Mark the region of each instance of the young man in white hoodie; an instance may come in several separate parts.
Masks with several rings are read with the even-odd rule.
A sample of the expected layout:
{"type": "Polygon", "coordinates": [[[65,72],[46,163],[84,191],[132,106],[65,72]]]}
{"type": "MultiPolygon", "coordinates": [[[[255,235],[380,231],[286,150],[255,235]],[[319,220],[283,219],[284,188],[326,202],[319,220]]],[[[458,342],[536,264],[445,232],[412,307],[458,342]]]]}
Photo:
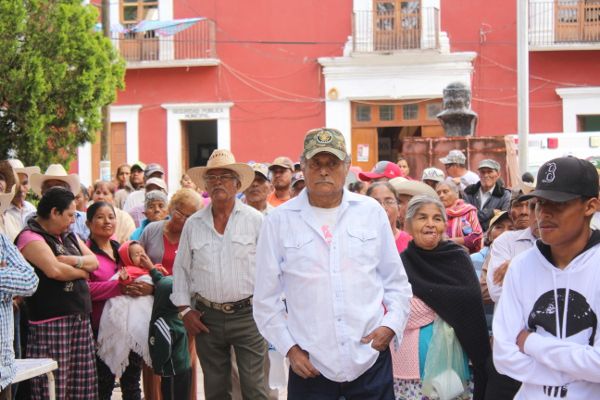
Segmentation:
{"type": "Polygon", "coordinates": [[[540,238],[533,247],[514,258],[505,278],[503,292],[496,309],[493,326],[494,336],[494,363],[498,371],[524,383],[514,399],[587,399],[598,398],[600,391],[600,333],[598,329],[598,315],[600,311],[600,269],[598,263],[600,256],[600,231],[590,230],[590,219],[600,207],[598,196],[598,173],[590,162],[572,157],[562,157],[547,162],[539,169],[536,189],[526,197],[536,197],[537,203],[535,211],[539,228],[540,238]]]}

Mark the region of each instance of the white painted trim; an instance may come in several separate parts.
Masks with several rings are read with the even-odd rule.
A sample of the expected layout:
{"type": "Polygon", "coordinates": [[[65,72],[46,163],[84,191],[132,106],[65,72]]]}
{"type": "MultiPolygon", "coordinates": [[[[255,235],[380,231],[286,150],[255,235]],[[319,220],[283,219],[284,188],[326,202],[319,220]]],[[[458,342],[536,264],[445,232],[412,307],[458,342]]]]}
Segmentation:
{"type": "Polygon", "coordinates": [[[318,62],[323,66],[323,74],[325,78],[325,94],[334,89],[338,97],[334,99],[328,98],[325,104],[326,122],[329,127],[340,129],[346,138],[348,146],[352,149],[351,136],[352,123],[351,102],[355,100],[381,100],[426,99],[442,98],[444,88],[450,83],[459,81],[470,87],[473,70],[473,61],[477,54],[473,52],[444,53],[430,50],[426,51],[415,51],[386,55],[380,55],[375,53],[338,57],[329,57],[319,58],[318,62]]]}
{"type": "Polygon", "coordinates": [[[563,104],[563,132],[568,133],[577,132],[577,115],[600,115],[600,87],[578,87],[576,88],[557,88],[556,93],[562,98],[563,104]]]}
{"type": "Polygon", "coordinates": [[[119,106],[111,106],[111,123],[118,122],[124,122],[126,125],[126,142],[127,156],[126,154],[127,163],[132,164],[139,160],[139,111],[143,105],[121,105],[119,106]]]}
{"type": "MultiPolygon", "coordinates": [[[[111,123],[122,122],[126,123],[126,134],[127,162],[131,164],[139,160],[139,111],[142,105],[123,105],[119,106],[110,106],[111,118],[111,123]]],[[[93,169],[92,160],[92,144],[88,142],[78,148],[78,168],[80,180],[86,184],[92,184],[93,169]]],[[[98,170],[101,167],[97,166],[98,170]]]]}
{"type": "Polygon", "coordinates": [[[231,136],[230,109],[234,104],[230,102],[217,103],[186,103],[164,104],[160,106],[167,111],[167,180],[169,192],[173,192],[179,188],[179,181],[183,172],[181,153],[182,141],[182,121],[203,120],[217,119],[217,147],[223,149],[230,149],[231,145],[231,136]]]}
{"type": "Polygon", "coordinates": [[[79,178],[81,183],[88,185],[92,184],[92,146],[91,142],[87,142],[82,145],[78,147],[77,159],[78,165],[78,172],[79,178]]]}

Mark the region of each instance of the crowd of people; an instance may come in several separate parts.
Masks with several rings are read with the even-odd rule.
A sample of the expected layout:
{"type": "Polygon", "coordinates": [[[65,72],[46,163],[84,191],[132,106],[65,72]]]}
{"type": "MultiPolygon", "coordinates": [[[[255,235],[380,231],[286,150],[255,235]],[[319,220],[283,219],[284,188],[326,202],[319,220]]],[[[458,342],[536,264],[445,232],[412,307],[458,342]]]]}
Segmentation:
{"type": "Polygon", "coordinates": [[[598,171],[590,162],[567,156],[542,164],[535,181],[529,173],[507,188],[501,177],[501,165],[491,158],[480,161],[476,172],[468,171],[466,155],[455,149],[439,160],[445,170],[427,167],[419,178],[410,174],[410,160],[380,161],[368,172],[351,165],[343,135],[337,129],[319,128],[307,132],[298,163],[282,155],[267,163],[238,163],[230,150],[214,150],[206,165],[189,169],[181,178],[179,191],[169,193],[161,164],[138,162],[117,167],[114,182],[99,181],[88,187],[60,165],[51,165],[43,174],[38,166],[26,167],[18,160],[0,160],[0,399],[48,399],[48,379],[39,376],[26,383],[14,384],[15,358],[53,358],[59,362],[55,374],[57,399],[110,399],[118,381],[124,399],[196,399],[197,367],[202,368],[205,399],[278,399],[279,376],[286,376],[288,399],[516,399],[595,398],[600,392],[600,338],[597,334],[600,274],[594,264],[600,238],[597,231],[598,171]]]}

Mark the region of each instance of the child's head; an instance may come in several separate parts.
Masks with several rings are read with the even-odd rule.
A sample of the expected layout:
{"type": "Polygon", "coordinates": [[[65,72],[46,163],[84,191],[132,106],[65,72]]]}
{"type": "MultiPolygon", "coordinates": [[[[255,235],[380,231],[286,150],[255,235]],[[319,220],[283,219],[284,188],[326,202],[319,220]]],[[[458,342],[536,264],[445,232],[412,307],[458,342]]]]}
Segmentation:
{"type": "Polygon", "coordinates": [[[140,266],[141,262],[141,258],[145,253],[145,251],[141,244],[137,242],[132,242],[129,246],[128,254],[134,266],[140,266]]]}

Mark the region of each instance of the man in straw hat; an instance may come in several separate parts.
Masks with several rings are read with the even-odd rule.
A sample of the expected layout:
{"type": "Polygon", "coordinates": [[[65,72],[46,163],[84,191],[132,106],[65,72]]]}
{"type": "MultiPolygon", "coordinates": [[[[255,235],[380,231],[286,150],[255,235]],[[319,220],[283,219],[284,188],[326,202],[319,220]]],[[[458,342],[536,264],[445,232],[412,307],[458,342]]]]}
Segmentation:
{"type": "Polygon", "coordinates": [[[30,176],[34,173],[40,173],[40,168],[36,166],[25,167],[21,161],[17,159],[9,159],[8,161],[17,175],[20,183],[19,190],[16,190],[15,195],[11,203],[5,211],[5,217],[12,220],[15,226],[14,232],[7,232],[9,239],[13,240],[20,231],[26,225],[26,217],[35,213],[36,212],[36,208],[33,204],[26,200],[27,195],[30,189],[30,183],[29,185],[30,176]]]}
{"type": "Polygon", "coordinates": [[[217,149],[211,155],[205,167],[194,167],[186,172],[197,186],[211,197],[211,204],[189,217],[183,229],[174,266],[174,282],[171,300],[180,309],[180,315],[189,333],[196,336],[196,345],[204,375],[205,396],[207,400],[218,400],[231,398],[231,347],[235,350],[243,397],[250,399],[267,399],[264,381],[263,365],[267,347],[254,322],[252,311],[255,271],[256,244],[263,217],[261,213],[237,199],[236,194],[245,190],[254,180],[255,172],[248,164],[236,163],[234,156],[229,150],[217,149]]]}
{"type": "MultiPolygon", "coordinates": [[[[68,174],[64,167],[60,164],[51,164],[47,169],[45,174],[37,173],[33,173],[30,177],[31,188],[37,196],[42,197],[51,187],[62,187],[70,191],[76,196],[80,192],[81,188],[80,180],[78,174],[68,174]]],[[[72,231],[83,241],[87,241],[89,234],[89,229],[86,225],[86,213],[77,210],[75,216],[75,221],[71,227],[72,231]]],[[[27,220],[31,214],[25,218],[27,220]]]]}
{"type": "Polygon", "coordinates": [[[346,191],[344,185],[350,162],[343,135],[336,129],[322,128],[307,131],[301,162],[306,184],[305,189],[296,197],[272,211],[265,219],[257,248],[257,271],[254,301],[254,317],[263,336],[282,354],[288,357],[291,367],[288,389],[288,399],[336,399],[340,397],[360,399],[394,399],[391,356],[388,345],[395,335],[401,340],[408,315],[411,290],[399,256],[386,212],[374,199],[346,191]],[[286,298],[287,309],[282,300],[286,298]]]}

